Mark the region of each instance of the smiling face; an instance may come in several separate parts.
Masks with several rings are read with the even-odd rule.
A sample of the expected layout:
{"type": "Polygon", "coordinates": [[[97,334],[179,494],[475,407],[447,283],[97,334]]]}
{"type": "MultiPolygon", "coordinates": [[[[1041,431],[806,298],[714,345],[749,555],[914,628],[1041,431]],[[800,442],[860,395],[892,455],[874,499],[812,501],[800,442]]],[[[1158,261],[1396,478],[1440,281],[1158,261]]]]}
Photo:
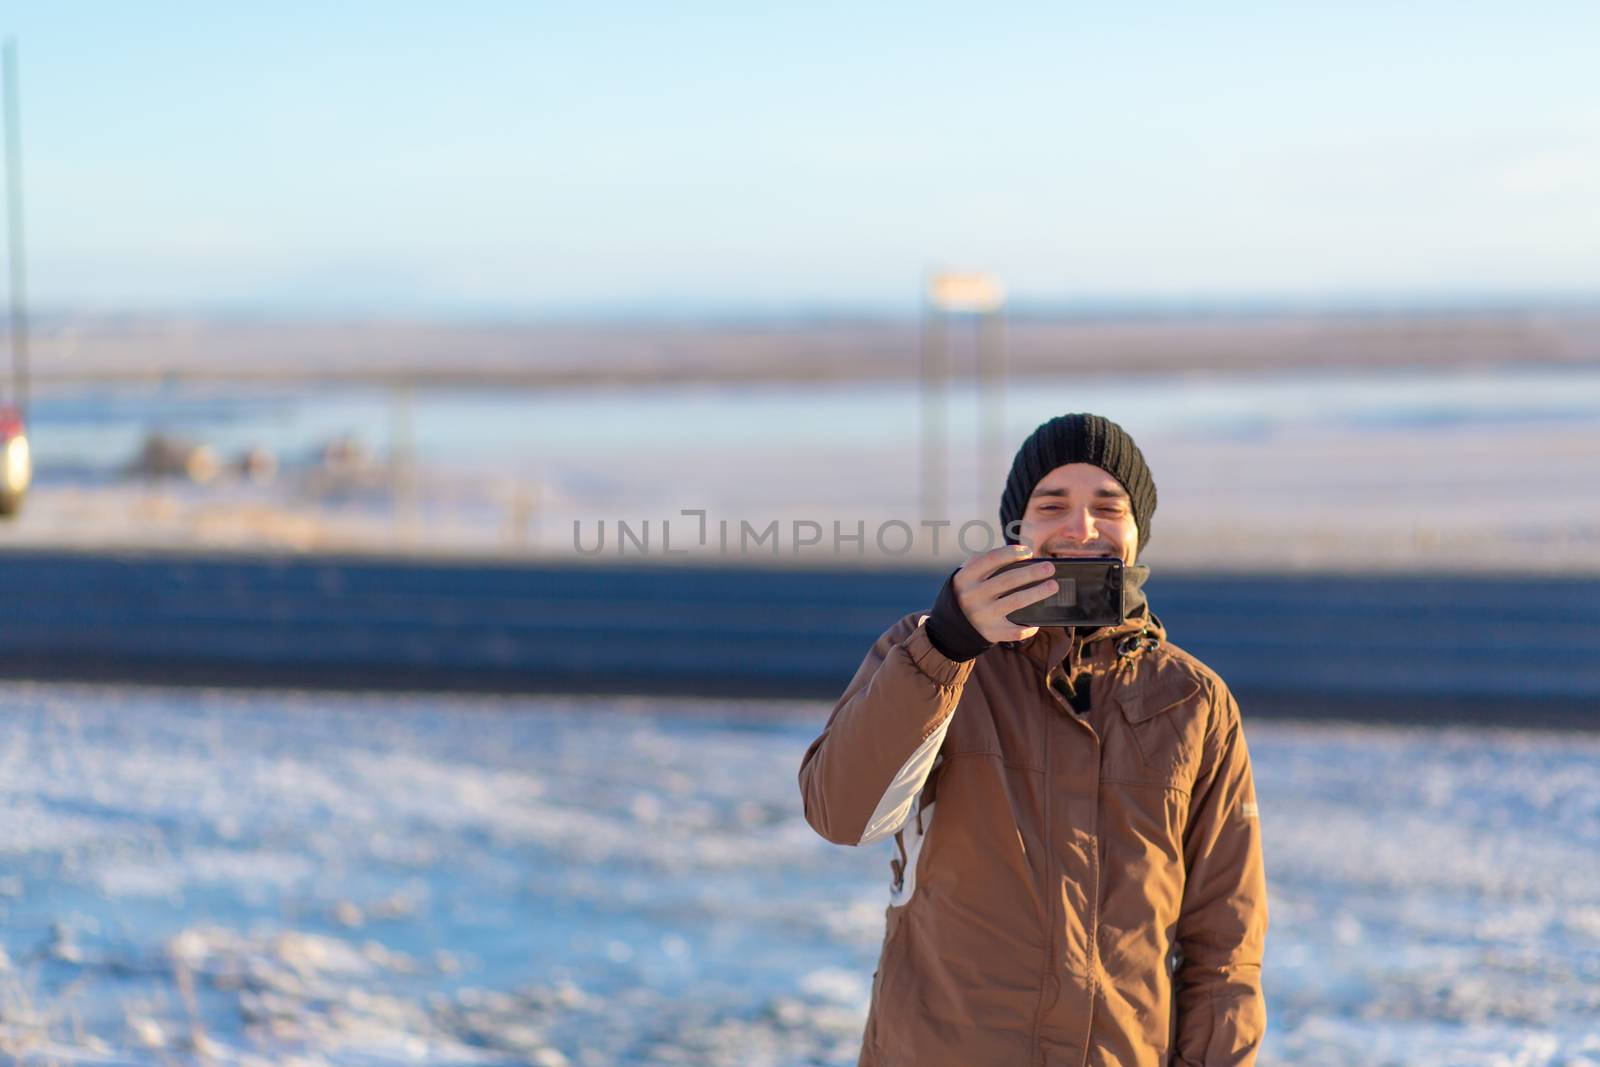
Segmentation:
{"type": "Polygon", "coordinates": [[[1125,565],[1133,565],[1138,549],[1138,531],[1128,494],[1115,479],[1102,468],[1086,463],[1075,463],[1056,467],[1041,479],[1030,496],[1019,529],[1021,542],[1033,548],[1038,556],[1110,556],[1122,559],[1125,565]]]}

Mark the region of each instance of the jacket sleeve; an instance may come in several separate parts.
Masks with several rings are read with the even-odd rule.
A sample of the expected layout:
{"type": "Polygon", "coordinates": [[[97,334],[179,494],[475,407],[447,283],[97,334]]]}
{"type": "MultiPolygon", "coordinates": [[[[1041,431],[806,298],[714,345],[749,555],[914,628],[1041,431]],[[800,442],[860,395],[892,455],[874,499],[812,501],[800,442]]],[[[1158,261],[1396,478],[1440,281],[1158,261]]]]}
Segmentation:
{"type": "Polygon", "coordinates": [[[1213,700],[1213,725],[1206,738],[1206,762],[1196,782],[1184,836],[1186,882],[1176,936],[1182,959],[1175,977],[1177,1000],[1177,1053],[1173,1067],[1249,1067],[1254,1063],[1266,1028],[1266,1008],[1259,978],[1268,919],[1266,889],[1253,777],[1238,708],[1224,685],[1213,700]]]}
{"type": "Polygon", "coordinates": [[[961,693],[975,661],[952,661],[933,646],[926,631],[926,614],[908,614],[877,640],[833,709],[821,735],[808,747],[799,769],[799,782],[806,820],[824,838],[837,844],[860,845],[888,836],[904,824],[938,754],[961,693]]]}

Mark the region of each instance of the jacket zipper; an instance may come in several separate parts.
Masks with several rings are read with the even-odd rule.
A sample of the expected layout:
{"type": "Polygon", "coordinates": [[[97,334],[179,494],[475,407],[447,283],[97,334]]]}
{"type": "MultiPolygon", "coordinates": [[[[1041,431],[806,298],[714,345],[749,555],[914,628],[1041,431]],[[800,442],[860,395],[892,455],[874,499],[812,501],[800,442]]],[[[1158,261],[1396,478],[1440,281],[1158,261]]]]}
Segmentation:
{"type": "MultiPolygon", "coordinates": [[[[1086,960],[1089,1002],[1088,1018],[1086,1022],[1084,1061],[1086,1065],[1091,1047],[1096,1003],[1100,995],[1098,974],[1100,881],[1101,877],[1099,852],[1101,841],[1100,812],[1098,795],[1095,802],[1093,834],[1095,845],[1090,857],[1092,865],[1092,885],[1088,894],[1090,911],[1087,933],[1088,939],[1086,960]]],[[[1079,633],[1075,630],[1063,663],[1069,688],[1074,688],[1071,681],[1078,675],[1079,659],[1085,646],[1079,633]]],[[[1067,703],[1058,692],[1054,694],[1063,706],[1063,711],[1077,719],[1093,735],[1093,729],[1085,718],[1067,703]]],[[[1096,733],[1095,742],[1098,753],[1099,739],[1096,733]]],[[[1052,930],[1052,948],[1054,944],[1054,930],[1052,930]]]]}
{"type": "MultiPolygon", "coordinates": [[[[1039,1032],[1044,1017],[1046,989],[1052,980],[1058,983],[1056,946],[1059,927],[1056,912],[1056,905],[1060,895],[1056,885],[1057,875],[1052,847],[1053,775],[1054,760],[1050,756],[1050,749],[1056,727],[1053,719],[1046,722],[1047,750],[1045,765],[1043,837],[1045,842],[1046,866],[1047,915],[1045,980],[1041,986],[1033,1033],[1033,1058],[1040,1067],[1044,1067],[1043,1055],[1039,1045],[1039,1032]]],[[[1075,630],[1071,636],[1067,654],[1063,660],[1069,680],[1076,671],[1078,657],[1082,649],[1081,637],[1075,630]]],[[[1050,682],[1051,666],[1046,666],[1045,687],[1060,707],[1059,717],[1076,714],[1050,682]]]]}

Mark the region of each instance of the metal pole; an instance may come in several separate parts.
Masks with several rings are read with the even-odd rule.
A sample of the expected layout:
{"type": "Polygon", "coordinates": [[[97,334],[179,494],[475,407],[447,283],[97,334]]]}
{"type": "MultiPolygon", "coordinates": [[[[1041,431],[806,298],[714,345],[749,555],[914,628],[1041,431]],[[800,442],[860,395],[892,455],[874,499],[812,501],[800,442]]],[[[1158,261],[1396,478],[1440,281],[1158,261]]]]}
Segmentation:
{"type": "Polygon", "coordinates": [[[389,468],[393,531],[400,543],[411,546],[416,540],[418,511],[413,418],[413,386],[404,378],[395,381],[390,394],[390,443],[389,468]]]}
{"type": "Polygon", "coordinates": [[[925,295],[921,350],[921,519],[925,522],[943,518],[946,475],[944,467],[945,449],[946,380],[948,376],[947,325],[945,315],[925,295]]]}
{"type": "Polygon", "coordinates": [[[1007,380],[1004,322],[999,308],[980,313],[977,324],[977,368],[979,383],[979,459],[977,483],[978,504],[976,515],[980,517],[997,509],[1000,490],[1008,473],[1005,469],[1005,396],[1007,380]]]}
{"type": "Polygon", "coordinates": [[[13,363],[13,380],[14,402],[26,423],[29,389],[28,323],[26,309],[20,121],[16,41],[8,37],[3,48],[4,68],[5,151],[10,287],[10,329],[13,363]]]}

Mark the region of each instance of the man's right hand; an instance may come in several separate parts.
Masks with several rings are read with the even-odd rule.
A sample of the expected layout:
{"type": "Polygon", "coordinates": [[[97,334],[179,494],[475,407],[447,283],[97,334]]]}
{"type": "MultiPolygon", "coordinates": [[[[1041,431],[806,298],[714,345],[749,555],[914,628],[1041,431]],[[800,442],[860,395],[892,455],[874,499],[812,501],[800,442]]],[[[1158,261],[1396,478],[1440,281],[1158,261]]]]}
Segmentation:
{"type": "Polygon", "coordinates": [[[1046,599],[1056,591],[1053,563],[1046,561],[998,574],[999,569],[1007,564],[1032,558],[1032,549],[1024,545],[1007,545],[974,555],[953,575],[952,585],[960,608],[974,629],[990,642],[1026,640],[1038,632],[1038,627],[1022,627],[1006,619],[1008,614],[1030,604],[1046,599]],[[1048,579],[1031,588],[1021,589],[1041,579],[1048,579]]]}

